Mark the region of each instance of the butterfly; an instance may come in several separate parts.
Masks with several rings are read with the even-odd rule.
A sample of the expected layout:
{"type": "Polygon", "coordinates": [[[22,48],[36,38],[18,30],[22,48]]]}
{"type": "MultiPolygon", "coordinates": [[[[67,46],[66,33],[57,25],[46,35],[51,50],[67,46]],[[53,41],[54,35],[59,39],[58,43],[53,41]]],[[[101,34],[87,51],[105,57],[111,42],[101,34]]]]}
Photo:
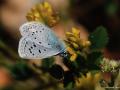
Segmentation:
{"type": "Polygon", "coordinates": [[[18,51],[20,57],[26,59],[42,59],[50,57],[56,55],[60,54],[64,52],[65,52],[65,48],[66,48],[64,43],[60,40],[58,38],[50,28],[43,24],[39,22],[33,21],[31,22],[24,23],[22,26],[21,25],[19,29],[22,36],[22,37],[19,42],[18,51]]]}

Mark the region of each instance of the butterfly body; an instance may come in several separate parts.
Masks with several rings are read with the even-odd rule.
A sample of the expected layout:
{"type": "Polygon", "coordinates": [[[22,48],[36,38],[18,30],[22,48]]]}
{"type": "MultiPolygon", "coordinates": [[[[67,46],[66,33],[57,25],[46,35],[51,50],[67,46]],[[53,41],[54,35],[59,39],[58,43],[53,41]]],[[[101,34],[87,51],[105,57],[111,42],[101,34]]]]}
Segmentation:
{"type": "Polygon", "coordinates": [[[51,29],[41,23],[37,22],[28,22],[24,24],[20,27],[20,32],[22,36],[22,38],[20,40],[18,50],[18,54],[19,52],[20,57],[27,59],[41,59],[46,58],[51,56],[56,55],[65,51],[65,46],[63,42],[58,39],[56,35],[55,35],[51,29]]]}

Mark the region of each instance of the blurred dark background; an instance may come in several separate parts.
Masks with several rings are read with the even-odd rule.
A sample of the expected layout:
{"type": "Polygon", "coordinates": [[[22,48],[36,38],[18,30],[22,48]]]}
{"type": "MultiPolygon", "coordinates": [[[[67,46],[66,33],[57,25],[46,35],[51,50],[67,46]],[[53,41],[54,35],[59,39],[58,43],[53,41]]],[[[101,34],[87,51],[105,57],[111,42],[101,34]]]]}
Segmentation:
{"type": "Polygon", "coordinates": [[[74,18],[77,23],[78,21],[78,23],[83,25],[87,28],[89,32],[92,32],[97,27],[101,25],[102,25],[107,28],[107,29],[109,36],[109,42],[107,46],[108,49],[113,52],[120,52],[120,1],[118,0],[72,0],[71,3],[70,15],[74,18]]]}

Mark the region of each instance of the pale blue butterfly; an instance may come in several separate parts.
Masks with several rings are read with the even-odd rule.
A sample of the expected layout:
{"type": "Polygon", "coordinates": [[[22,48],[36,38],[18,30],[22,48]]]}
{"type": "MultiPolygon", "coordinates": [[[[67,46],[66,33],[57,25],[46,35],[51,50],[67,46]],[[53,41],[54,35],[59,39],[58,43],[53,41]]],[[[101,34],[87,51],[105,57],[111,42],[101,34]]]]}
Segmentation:
{"type": "Polygon", "coordinates": [[[25,59],[40,59],[47,58],[54,55],[60,54],[65,52],[65,44],[57,38],[57,37],[51,29],[43,24],[42,23],[33,21],[34,22],[28,22],[24,24],[20,27],[20,32],[22,36],[22,37],[19,42],[18,52],[20,57],[24,58],[25,59]]]}

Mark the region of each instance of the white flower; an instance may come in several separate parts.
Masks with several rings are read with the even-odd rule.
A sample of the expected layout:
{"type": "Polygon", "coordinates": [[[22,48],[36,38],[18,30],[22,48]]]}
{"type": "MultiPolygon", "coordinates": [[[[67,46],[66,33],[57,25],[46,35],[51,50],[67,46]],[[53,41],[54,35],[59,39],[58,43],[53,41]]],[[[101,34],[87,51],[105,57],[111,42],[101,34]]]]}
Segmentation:
{"type": "Polygon", "coordinates": [[[103,58],[103,61],[101,63],[102,68],[101,66],[102,71],[107,72],[111,72],[116,71],[116,69],[120,67],[120,62],[115,60],[111,60],[107,58],[103,58]]]}

